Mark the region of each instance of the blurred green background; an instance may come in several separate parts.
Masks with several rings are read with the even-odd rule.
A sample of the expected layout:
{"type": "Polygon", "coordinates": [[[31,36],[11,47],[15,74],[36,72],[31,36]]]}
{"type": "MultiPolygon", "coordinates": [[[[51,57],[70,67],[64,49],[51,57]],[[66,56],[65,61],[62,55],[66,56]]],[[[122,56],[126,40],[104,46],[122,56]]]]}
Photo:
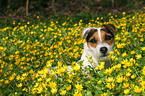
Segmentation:
{"type": "Polygon", "coordinates": [[[140,11],[145,4],[145,0],[0,0],[0,19],[6,18],[10,17],[8,18],[20,19],[25,16],[28,16],[36,14],[42,17],[49,17],[65,15],[70,16],[82,16],[89,15],[94,16],[100,14],[106,14],[109,12],[113,14],[118,14],[123,12],[124,11],[128,13],[131,13],[135,11],[140,11]]]}

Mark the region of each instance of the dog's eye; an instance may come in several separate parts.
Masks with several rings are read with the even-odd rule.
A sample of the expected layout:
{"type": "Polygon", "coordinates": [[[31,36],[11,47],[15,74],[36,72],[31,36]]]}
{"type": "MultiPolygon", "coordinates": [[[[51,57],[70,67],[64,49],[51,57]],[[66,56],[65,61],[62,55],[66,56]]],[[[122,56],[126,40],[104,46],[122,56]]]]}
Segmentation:
{"type": "Polygon", "coordinates": [[[94,39],[92,39],[88,42],[95,43],[96,43],[98,42],[94,39]]]}
{"type": "Polygon", "coordinates": [[[105,35],[105,41],[108,41],[112,39],[112,36],[108,35],[105,35]]]}

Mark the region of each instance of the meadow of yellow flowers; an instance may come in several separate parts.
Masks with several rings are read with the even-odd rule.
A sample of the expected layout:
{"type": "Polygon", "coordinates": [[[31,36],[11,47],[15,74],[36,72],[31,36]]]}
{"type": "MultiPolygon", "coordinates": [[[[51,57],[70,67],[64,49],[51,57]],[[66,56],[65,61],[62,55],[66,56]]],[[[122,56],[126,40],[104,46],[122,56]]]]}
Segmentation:
{"type": "Polygon", "coordinates": [[[63,21],[51,20],[47,20],[43,23],[39,17],[40,16],[34,16],[38,20],[37,24],[29,21],[17,22],[13,21],[14,27],[5,27],[0,29],[0,67],[0,96],[17,96],[22,95],[55,96],[63,95],[70,96],[120,96],[124,95],[139,96],[145,95],[145,57],[145,13],[141,12],[128,15],[123,11],[122,16],[112,15],[109,13],[109,18],[105,20],[105,17],[97,17],[89,20],[89,22],[84,22],[84,19],[80,19],[79,21],[74,23],[72,18],[68,17],[63,21]],[[83,51],[83,44],[85,40],[81,38],[82,34],[82,30],[87,27],[99,27],[106,23],[114,24],[116,27],[117,33],[115,37],[115,45],[114,52],[110,52],[109,58],[112,58],[113,64],[112,62],[113,67],[108,69],[104,69],[104,62],[101,62],[100,65],[93,70],[89,70],[93,68],[84,69],[89,71],[89,73],[92,78],[88,78],[84,75],[82,75],[82,71],[85,71],[80,67],[84,64],[82,62],[76,63],[80,58],[83,51]],[[67,64],[72,66],[71,72],[67,72],[67,64]],[[56,66],[56,69],[52,69],[53,66],[56,66]]]}

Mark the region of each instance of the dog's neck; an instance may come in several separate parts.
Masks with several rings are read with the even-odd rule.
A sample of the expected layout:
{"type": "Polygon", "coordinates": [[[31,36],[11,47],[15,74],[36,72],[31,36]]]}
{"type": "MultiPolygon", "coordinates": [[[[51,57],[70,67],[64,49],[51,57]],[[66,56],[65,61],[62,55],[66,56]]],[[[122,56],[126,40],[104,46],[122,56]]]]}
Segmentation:
{"type": "Polygon", "coordinates": [[[87,42],[85,42],[84,45],[84,51],[81,57],[81,61],[83,61],[84,67],[88,67],[89,64],[91,67],[95,67],[99,65],[98,60],[98,58],[94,58],[96,57],[91,55],[94,53],[92,53],[93,51],[87,46],[87,42]],[[89,56],[92,56],[92,58],[93,59],[88,59],[89,56]],[[94,61],[90,63],[91,60],[92,60],[94,61]]]}
{"type": "MultiPolygon", "coordinates": [[[[99,62],[99,58],[95,56],[91,55],[93,54],[93,51],[87,46],[87,42],[85,42],[84,45],[84,51],[81,57],[81,62],[82,60],[84,65],[83,68],[88,68],[88,66],[94,67],[94,68],[98,66],[100,61],[99,62]],[[89,57],[92,56],[92,58],[90,59],[87,58],[89,57]],[[89,62],[92,60],[94,62],[89,62]]],[[[111,60],[105,60],[105,68],[107,68],[111,67],[111,60]]]]}

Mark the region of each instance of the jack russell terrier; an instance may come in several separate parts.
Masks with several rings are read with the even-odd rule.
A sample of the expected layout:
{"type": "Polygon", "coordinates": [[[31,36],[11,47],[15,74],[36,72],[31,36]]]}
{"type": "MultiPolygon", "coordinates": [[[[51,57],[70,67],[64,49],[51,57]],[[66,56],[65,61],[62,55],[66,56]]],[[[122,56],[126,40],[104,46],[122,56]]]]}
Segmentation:
{"type": "Polygon", "coordinates": [[[82,68],[85,69],[83,68],[88,68],[88,66],[95,67],[97,67],[98,66],[100,61],[105,61],[105,66],[103,67],[107,68],[111,67],[111,62],[110,62],[111,60],[106,56],[109,55],[109,52],[113,51],[114,43],[115,39],[114,41],[114,36],[116,32],[115,27],[114,25],[110,24],[106,24],[101,27],[97,28],[93,27],[89,27],[84,29],[82,34],[82,38],[85,38],[86,40],[86,42],[84,44],[84,51],[81,57],[81,60],[79,61],[83,61],[84,66],[83,64],[82,68]],[[88,58],[90,56],[92,56],[93,63],[92,61],[90,64],[90,60],[88,58]]]}

